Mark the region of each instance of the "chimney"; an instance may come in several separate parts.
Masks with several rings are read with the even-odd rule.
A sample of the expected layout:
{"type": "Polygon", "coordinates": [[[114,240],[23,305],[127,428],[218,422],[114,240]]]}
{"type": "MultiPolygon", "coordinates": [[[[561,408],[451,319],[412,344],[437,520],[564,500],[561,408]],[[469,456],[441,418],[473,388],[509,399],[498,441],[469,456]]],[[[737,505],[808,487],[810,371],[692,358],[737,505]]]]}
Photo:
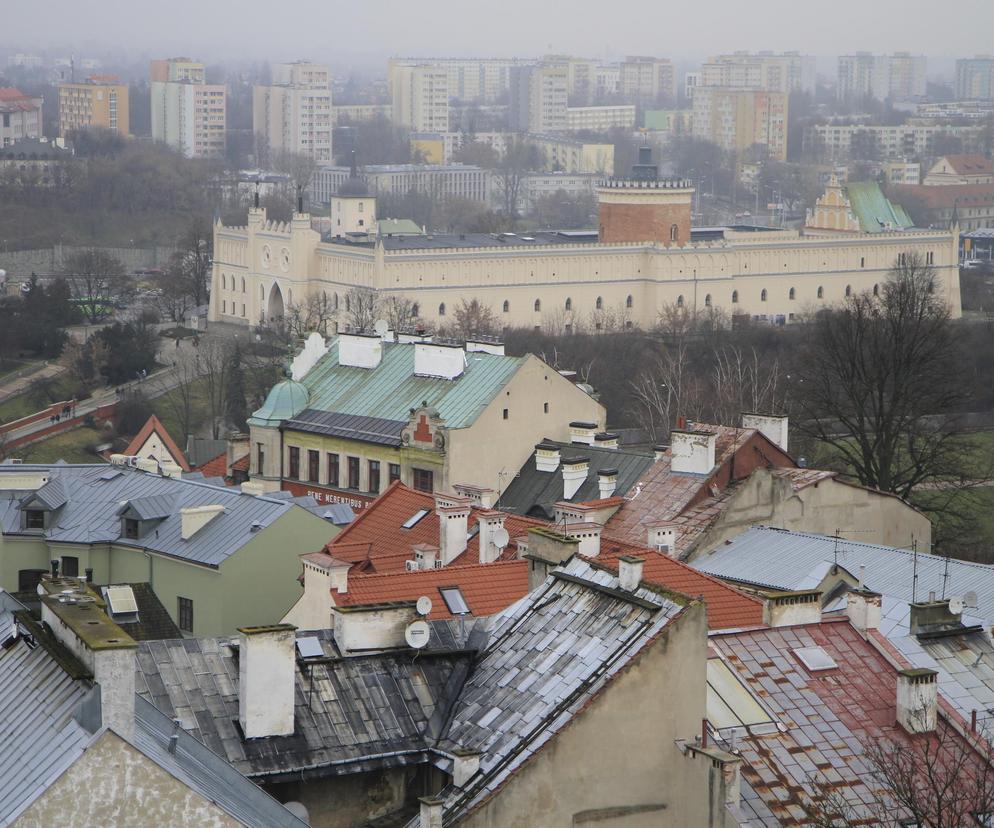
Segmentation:
{"type": "Polygon", "coordinates": [[[596,447],[608,449],[619,449],[619,439],[617,433],[604,432],[600,432],[595,435],[594,439],[596,447]]]}
{"type": "Polygon", "coordinates": [[[919,635],[929,632],[949,631],[963,628],[961,615],[951,612],[949,599],[941,600],[934,600],[934,593],[930,593],[929,601],[910,604],[909,628],[912,635],[919,635]]]}
{"type": "Polygon", "coordinates": [[[338,340],[338,362],[340,366],[374,369],[378,367],[382,359],[382,341],[379,335],[356,332],[339,333],[338,340]]]}
{"type": "Polygon", "coordinates": [[[421,377],[428,377],[452,380],[458,378],[464,373],[466,365],[465,353],[462,347],[457,344],[430,343],[416,342],[414,346],[414,375],[421,377]]]}
{"type": "Polygon", "coordinates": [[[296,671],[295,648],[295,626],[288,624],[239,628],[239,722],[245,739],[294,734],[294,710],[296,671]]]}
{"type": "Polygon", "coordinates": [[[420,619],[415,601],[398,601],[383,603],[335,607],[331,609],[334,640],[343,656],[366,654],[371,651],[402,648],[407,646],[405,635],[408,626],[413,622],[420,619]]]}
{"type": "Polygon", "coordinates": [[[325,551],[302,554],[303,594],[286,617],[300,629],[326,629],[331,627],[331,607],[335,602],[334,594],[348,594],[348,572],[351,565],[335,558],[325,551]]]}
{"type": "Polygon", "coordinates": [[[505,516],[502,512],[487,510],[478,513],[477,518],[479,529],[478,537],[479,547],[479,563],[491,563],[497,560],[504,549],[497,546],[494,539],[496,532],[504,527],[505,516]]]}
{"type": "Polygon", "coordinates": [[[898,670],[896,706],[898,723],[909,733],[914,734],[932,732],[936,729],[938,700],[937,693],[938,688],[936,671],[925,668],[898,670]]]}
{"type": "Polygon", "coordinates": [[[659,444],[653,446],[653,451],[655,463],[663,459],[666,455],[668,450],[668,446],[659,444]]]}
{"type": "Polygon", "coordinates": [[[478,772],[480,763],[480,753],[468,750],[456,750],[452,752],[454,756],[453,769],[453,784],[457,787],[461,788],[478,772]]]}
{"type": "Polygon", "coordinates": [[[485,509],[493,509],[497,498],[497,493],[494,489],[468,484],[454,484],[452,488],[459,495],[466,498],[471,501],[473,506],[485,509]]]}
{"type": "Polygon", "coordinates": [[[580,543],[577,539],[562,535],[552,527],[534,527],[528,529],[527,551],[524,556],[529,560],[529,591],[545,581],[549,571],[567,561],[578,552],[580,543]]]}
{"type": "Polygon", "coordinates": [[[742,429],[755,429],[785,452],[788,450],[788,415],[766,415],[754,413],[742,413],[741,418],[742,429]]]}
{"type": "Polygon", "coordinates": [[[677,557],[677,533],[676,524],[668,521],[660,521],[648,525],[647,536],[647,546],[671,557],[677,557]]]}
{"type": "Polygon", "coordinates": [[[556,444],[549,442],[542,442],[535,446],[536,451],[535,454],[536,470],[540,472],[554,472],[558,469],[561,457],[559,448],[556,444]]]}
{"type": "Polygon", "coordinates": [[[420,543],[412,545],[412,550],[414,554],[412,569],[423,570],[428,570],[436,568],[436,563],[439,559],[439,547],[428,543],[420,543]]]}
{"type": "Polygon", "coordinates": [[[444,800],[433,797],[419,797],[420,809],[418,828],[443,828],[443,816],[444,800]]]}
{"type": "Polygon", "coordinates": [[[562,467],[564,499],[569,500],[576,494],[585,481],[587,477],[589,469],[589,459],[585,457],[579,457],[563,461],[562,467]]]}
{"type": "Polygon", "coordinates": [[[715,465],[716,434],[708,432],[686,431],[671,431],[671,468],[672,472],[702,475],[710,474],[715,465]]]}
{"type": "Polygon", "coordinates": [[[821,591],[783,591],[768,594],[764,606],[764,623],[770,627],[780,627],[816,623],[821,621],[821,591]]]}
{"type": "Polygon", "coordinates": [[[474,353],[478,352],[491,354],[501,356],[505,356],[505,347],[504,342],[497,338],[481,337],[477,337],[472,339],[467,339],[465,345],[465,349],[467,353],[474,353]]]}
{"type": "Polygon", "coordinates": [[[608,469],[602,469],[598,471],[599,496],[603,499],[608,498],[614,495],[617,486],[618,476],[618,470],[612,468],[608,469]]]}
{"type": "Polygon", "coordinates": [[[881,618],[881,594],[861,589],[847,592],[847,601],[846,614],[854,628],[864,634],[871,630],[879,629],[881,618]]]}
{"type": "Polygon", "coordinates": [[[181,540],[187,541],[215,518],[226,510],[223,505],[208,505],[204,506],[181,508],[181,540]]]}
{"type": "Polygon", "coordinates": [[[588,445],[594,445],[598,427],[596,423],[579,421],[574,421],[569,424],[570,432],[570,441],[574,443],[580,443],[588,445]]]}
{"type": "Polygon", "coordinates": [[[265,492],[265,487],[261,482],[249,480],[250,481],[245,481],[240,484],[240,491],[245,494],[256,496],[263,495],[265,492]]]}
{"type": "Polygon", "coordinates": [[[466,550],[468,538],[468,519],[471,512],[471,507],[467,498],[436,496],[436,511],[439,521],[439,544],[441,561],[443,566],[447,566],[459,555],[466,550]]]}
{"type": "Polygon", "coordinates": [[[624,556],[619,559],[619,585],[621,589],[627,592],[632,592],[636,590],[641,582],[644,562],[644,558],[635,556],[624,556]]]}

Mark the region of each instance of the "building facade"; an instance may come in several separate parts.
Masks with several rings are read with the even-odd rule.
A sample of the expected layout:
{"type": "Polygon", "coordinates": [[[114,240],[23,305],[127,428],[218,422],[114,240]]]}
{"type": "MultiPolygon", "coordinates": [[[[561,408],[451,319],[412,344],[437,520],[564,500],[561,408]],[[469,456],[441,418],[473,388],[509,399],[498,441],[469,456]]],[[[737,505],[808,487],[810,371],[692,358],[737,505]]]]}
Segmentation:
{"type": "MultiPolygon", "coordinates": [[[[493,179],[492,171],[471,165],[453,164],[400,164],[396,165],[367,165],[359,170],[359,176],[367,185],[373,196],[379,193],[403,195],[413,192],[424,193],[440,200],[456,197],[487,204],[492,196],[493,179]]],[[[316,203],[329,204],[343,183],[351,177],[350,167],[327,165],[316,170],[312,177],[309,191],[311,199],[316,203]]]]}
{"type": "Polygon", "coordinates": [[[43,98],[26,96],[14,87],[0,87],[0,147],[4,147],[25,139],[39,139],[43,137],[42,128],[42,112],[43,98]]]}
{"type": "Polygon", "coordinates": [[[636,124],[636,106],[632,104],[572,107],[568,107],[566,111],[566,130],[572,132],[584,131],[599,132],[604,132],[615,128],[634,129],[636,124]]]}
{"type": "Polygon", "coordinates": [[[304,155],[324,163],[332,161],[332,100],[330,72],[327,66],[304,62],[276,64],[273,68],[271,85],[253,87],[253,129],[257,141],[263,141],[269,153],[288,152],[304,155]]]}
{"type": "Polygon", "coordinates": [[[447,70],[430,64],[410,65],[391,65],[389,78],[392,103],[391,116],[397,125],[406,127],[415,132],[447,132],[449,128],[449,91],[447,70]]]}
{"type": "Polygon", "coordinates": [[[622,61],[619,68],[619,79],[620,93],[626,101],[638,102],[676,101],[676,72],[671,60],[642,56],[629,56],[622,61]]]}
{"type": "Polygon", "coordinates": [[[564,67],[556,65],[532,65],[512,67],[510,85],[509,123],[512,131],[542,133],[565,131],[567,127],[568,86],[568,72],[564,67]]]}
{"type": "Polygon", "coordinates": [[[832,161],[860,158],[878,158],[885,161],[897,161],[910,157],[935,155],[932,149],[936,136],[950,135],[962,140],[964,152],[974,152],[980,149],[984,127],[976,125],[943,125],[915,123],[906,125],[890,126],[867,124],[824,124],[812,125],[805,128],[803,140],[806,148],[822,152],[832,161]]]}
{"type": "Polygon", "coordinates": [[[696,89],[693,100],[693,135],[712,141],[724,149],[740,156],[750,147],[758,144],[766,147],[772,160],[786,160],[787,144],[788,94],[782,92],[748,89],[703,86],[696,89]]]}
{"type": "Polygon", "coordinates": [[[982,55],[972,58],[956,60],[956,83],[955,88],[957,100],[989,100],[994,99],[994,57],[987,55],[982,55]]]}
{"type": "Polygon", "coordinates": [[[701,67],[701,85],[759,89],[787,93],[798,91],[814,94],[816,84],[815,57],[794,52],[775,54],[769,51],[752,54],[745,52],[714,56],[701,67]]]}
{"type": "Polygon", "coordinates": [[[116,76],[93,76],[85,82],[59,83],[59,136],[65,138],[72,130],[94,128],[108,129],[123,135],[129,135],[129,85],[120,83],[116,76]]]}
{"type": "Polygon", "coordinates": [[[924,97],[926,93],[926,57],[898,51],[891,56],[873,54],[866,52],[858,52],[851,55],[838,56],[837,97],[841,100],[858,100],[868,98],[883,100],[905,101],[924,97]]]}
{"type": "Polygon", "coordinates": [[[151,129],[153,139],[165,143],[192,158],[218,158],[224,156],[226,127],[226,87],[222,84],[207,84],[204,64],[184,58],[174,58],[165,60],[152,60],[150,67],[151,129]]]}

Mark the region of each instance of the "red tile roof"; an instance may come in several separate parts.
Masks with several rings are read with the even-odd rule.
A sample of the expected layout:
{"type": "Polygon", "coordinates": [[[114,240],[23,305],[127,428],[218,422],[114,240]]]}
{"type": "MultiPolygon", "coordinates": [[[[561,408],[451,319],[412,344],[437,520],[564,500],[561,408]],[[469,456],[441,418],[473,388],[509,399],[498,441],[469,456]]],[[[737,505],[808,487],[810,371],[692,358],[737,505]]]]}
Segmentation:
{"type": "Polygon", "coordinates": [[[227,451],[224,452],[200,465],[197,470],[202,473],[205,477],[226,477],[227,473],[227,451]]]}
{"type": "Polygon", "coordinates": [[[943,158],[949,165],[955,173],[962,175],[973,175],[989,173],[994,174],[994,163],[981,154],[961,154],[943,156],[943,158]]]}
{"type": "Polygon", "coordinates": [[[248,472],[250,465],[250,455],[247,454],[237,459],[232,463],[231,468],[232,471],[241,471],[248,472]]]}
{"type": "Polygon", "coordinates": [[[138,452],[149,437],[154,433],[158,436],[173,459],[184,471],[190,471],[189,464],[184,453],[175,442],[159,419],[155,415],[151,415],[142,428],[129,444],[124,453],[128,455],[134,455],[138,452]]]}
{"type": "Polygon", "coordinates": [[[994,202],[994,184],[906,185],[894,185],[890,188],[898,201],[909,198],[917,200],[926,208],[952,208],[955,204],[961,209],[981,205],[988,205],[994,202]]]}

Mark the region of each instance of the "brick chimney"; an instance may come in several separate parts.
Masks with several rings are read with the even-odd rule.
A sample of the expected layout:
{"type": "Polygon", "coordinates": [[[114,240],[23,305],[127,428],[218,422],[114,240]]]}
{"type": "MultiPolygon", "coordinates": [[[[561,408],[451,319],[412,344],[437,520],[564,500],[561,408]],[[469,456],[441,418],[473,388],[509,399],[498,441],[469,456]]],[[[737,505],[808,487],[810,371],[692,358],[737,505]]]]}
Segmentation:
{"type": "Polygon", "coordinates": [[[296,671],[295,648],[296,639],[294,626],[287,624],[239,628],[239,723],[245,738],[292,735],[294,731],[294,706],[296,671]]]}
{"type": "Polygon", "coordinates": [[[498,511],[487,510],[478,512],[477,519],[479,530],[478,536],[479,550],[479,563],[491,563],[497,560],[503,550],[496,545],[494,541],[495,533],[500,529],[504,529],[505,514],[498,511]]]}
{"type": "Polygon", "coordinates": [[[470,503],[464,498],[450,497],[436,497],[436,511],[439,521],[439,539],[440,557],[443,566],[447,566],[459,555],[466,550],[468,537],[468,520],[471,510],[470,503]],[[449,505],[443,505],[446,501],[449,505]]]}
{"type": "Polygon", "coordinates": [[[715,466],[716,446],[716,434],[708,432],[686,431],[675,431],[671,431],[671,468],[672,472],[702,475],[709,474],[715,466]]]}
{"type": "Polygon", "coordinates": [[[619,585],[621,589],[628,592],[632,592],[636,590],[641,582],[644,562],[644,558],[636,556],[624,556],[619,559],[619,585]]]}
{"type": "Polygon", "coordinates": [[[771,627],[780,627],[816,623],[821,621],[821,591],[783,591],[768,594],[764,606],[764,623],[771,627]]]}
{"type": "Polygon", "coordinates": [[[608,498],[614,495],[617,486],[618,478],[618,470],[613,468],[608,469],[602,469],[598,471],[598,476],[599,494],[600,498],[608,498]]]}
{"type": "Polygon", "coordinates": [[[529,574],[529,590],[533,589],[544,581],[550,570],[566,562],[578,552],[580,543],[577,539],[563,535],[553,527],[534,527],[528,529],[527,552],[523,555],[530,561],[529,574]]]}
{"type": "Polygon", "coordinates": [[[853,627],[864,634],[871,630],[879,629],[881,618],[881,595],[867,590],[854,590],[847,593],[847,604],[846,613],[853,627]]]}
{"type": "Polygon", "coordinates": [[[898,723],[908,732],[912,734],[925,733],[935,731],[937,722],[938,692],[937,671],[920,668],[902,670],[898,672],[896,705],[898,723]]]}
{"type": "Polygon", "coordinates": [[[563,485],[564,492],[563,497],[567,500],[571,499],[577,492],[586,480],[589,469],[589,458],[583,457],[579,457],[563,461],[562,465],[563,485]]]}
{"type": "Polygon", "coordinates": [[[555,472],[558,468],[560,463],[561,457],[559,446],[550,442],[542,442],[535,446],[535,454],[536,470],[540,472],[555,472]]]}

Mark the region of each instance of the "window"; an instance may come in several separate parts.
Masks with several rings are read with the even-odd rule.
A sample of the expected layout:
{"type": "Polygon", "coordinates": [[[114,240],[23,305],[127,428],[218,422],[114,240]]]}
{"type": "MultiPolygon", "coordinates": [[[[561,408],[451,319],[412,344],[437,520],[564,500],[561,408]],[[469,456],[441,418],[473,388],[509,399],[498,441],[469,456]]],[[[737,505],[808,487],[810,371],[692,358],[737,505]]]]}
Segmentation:
{"type": "Polygon", "coordinates": [[[879,296],[879,283],[875,283],[873,287],[873,295],[875,296],[879,296]]]}
{"type": "Polygon", "coordinates": [[[508,313],[509,311],[510,305],[509,301],[505,300],[502,307],[504,313],[508,313]]]}
{"type": "Polygon", "coordinates": [[[541,303],[540,299],[536,299],[534,303],[534,311],[538,313],[541,309],[541,303]]]}
{"type": "Polygon", "coordinates": [[[796,292],[795,288],[791,287],[789,290],[788,298],[792,301],[796,299],[796,292]]]}
{"type": "Polygon", "coordinates": [[[300,471],[300,449],[297,447],[289,447],[289,465],[288,476],[291,478],[298,479],[300,471]]]}
{"type": "Polygon", "coordinates": [[[72,556],[63,556],[61,559],[62,571],[63,575],[69,577],[78,577],[79,573],[79,561],[78,557],[72,556]]]}
{"type": "Polygon", "coordinates": [[[819,299],[823,299],[824,297],[824,291],[822,286],[817,287],[817,298],[819,299]]]}
{"type": "Polygon", "coordinates": [[[126,518],[124,521],[124,537],[127,539],[138,539],[140,535],[140,523],[137,519],[131,518],[126,518]]]}
{"type": "Polygon", "coordinates": [[[320,453],[316,450],[308,450],[308,480],[311,482],[319,482],[320,474],[319,468],[320,462],[320,453]]]}
{"type": "Polygon", "coordinates": [[[178,625],[181,630],[189,633],[193,633],[193,603],[192,599],[177,596],[178,614],[178,625]]]}
{"type": "Polygon", "coordinates": [[[44,569],[26,569],[18,571],[18,591],[23,592],[35,592],[41,580],[42,576],[46,574],[48,570],[44,569]]]}
{"type": "Polygon", "coordinates": [[[360,484],[360,461],[358,457],[347,457],[348,479],[348,488],[353,489],[358,489],[360,484]]]}
{"type": "Polygon", "coordinates": [[[403,523],[401,528],[406,529],[411,529],[419,522],[430,513],[431,509],[420,509],[403,523]]]}
{"type": "Polygon", "coordinates": [[[400,480],[401,475],[400,464],[390,463],[388,466],[388,482],[390,483],[400,480]]]}
{"type": "Polygon", "coordinates": [[[679,228],[677,224],[672,224],[670,230],[670,241],[677,241],[679,236],[679,228]]]}
{"type": "Polygon", "coordinates": [[[681,308],[684,307],[684,299],[683,295],[679,295],[677,298],[676,305],[681,308]]]}
{"type": "Polygon", "coordinates": [[[731,297],[731,301],[733,304],[737,304],[739,300],[738,290],[733,290],[732,296],[731,297]]]}
{"type": "Polygon", "coordinates": [[[760,298],[762,302],[766,302],[768,298],[768,293],[766,289],[761,290],[761,294],[760,298]]]}
{"type": "Polygon", "coordinates": [[[337,487],[339,484],[339,455],[336,453],[328,453],[327,457],[328,477],[328,485],[337,487]]]}
{"type": "Polygon", "coordinates": [[[504,408],[502,412],[502,417],[505,421],[509,419],[509,409],[505,408],[504,408]]]}
{"type": "Polygon", "coordinates": [[[565,302],[565,310],[567,311],[571,311],[572,309],[572,301],[570,297],[567,297],[567,298],[565,302]]]}
{"type": "Polygon", "coordinates": [[[629,294],[626,299],[626,308],[630,309],[633,308],[633,297],[629,294]]]}
{"type": "Polygon", "coordinates": [[[595,301],[595,310],[603,310],[603,300],[601,296],[598,296],[595,301]]]}
{"type": "Polygon", "coordinates": [[[712,299],[711,294],[706,294],[705,299],[705,306],[707,307],[711,307],[712,303],[712,299]]]}
{"type": "Polygon", "coordinates": [[[263,473],[265,453],[263,443],[259,442],[257,445],[257,473],[261,474],[263,473]]]}
{"type": "Polygon", "coordinates": [[[433,492],[433,472],[429,470],[414,468],[412,470],[413,485],[416,490],[427,492],[433,492]]]}
{"type": "Polygon", "coordinates": [[[44,511],[35,509],[25,510],[25,529],[45,529],[45,515],[44,511]]]}
{"type": "Polygon", "coordinates": [[[847,285],[845,289],[845,296],[850,298],[852,291],[851,285],[847,285]]]}
{"type": "Polygon", "coordinates": [[[543,413],[548,414],[549,412],[549,404],[550,403],[547,402],[543,403],[543,413]]]}
{"type": "Polygon", "coordinates": [[[860,267],[863,268],[865,267],[865,257],[861,257],[860,262],[860,267]]]}
{"type": "Polygon", "coordinates": [[[380,489],[380,462],[375,460],[370,460],[368,463],[368,491],[372,493],[379,493],[380,489]]]}
{"type": "Polygon", "coordinates": [[[440,303],[438,307],[438,315],[441,316],[445,316],[446,312],[446,310],[445,303],[440,303]]]}
{"type": "Polygon", "coordinates": [[[244,294],[246,291],[246,284],[245,279],[243,276],[241,279],[241,292],[244,294]]]}
{"type": "Polygon", "coordinates": [[[452,587],[440,587],[439,591],[450,613],[454,615],[462,615],[469,614],[470,610],[459,588],[452,585],[452,587]]]}

